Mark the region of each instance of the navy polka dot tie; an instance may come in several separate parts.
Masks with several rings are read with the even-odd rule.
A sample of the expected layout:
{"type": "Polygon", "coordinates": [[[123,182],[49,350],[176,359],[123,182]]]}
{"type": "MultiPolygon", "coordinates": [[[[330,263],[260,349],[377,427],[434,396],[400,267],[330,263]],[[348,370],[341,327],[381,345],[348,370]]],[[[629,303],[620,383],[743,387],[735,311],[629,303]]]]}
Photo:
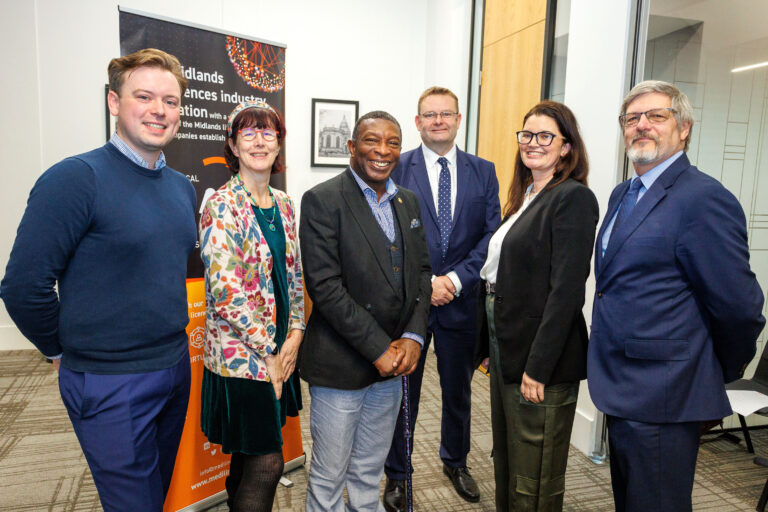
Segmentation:
{"type": "Polygon", "coordinates": [[[441,167],[438,184],[438,226],[440,231],[442,260],[444,260],[447,252],[452,226],[451,201],[451,180],[448,165],[448,161],[445,157],[441,157],[437,160],[441,167]]]}

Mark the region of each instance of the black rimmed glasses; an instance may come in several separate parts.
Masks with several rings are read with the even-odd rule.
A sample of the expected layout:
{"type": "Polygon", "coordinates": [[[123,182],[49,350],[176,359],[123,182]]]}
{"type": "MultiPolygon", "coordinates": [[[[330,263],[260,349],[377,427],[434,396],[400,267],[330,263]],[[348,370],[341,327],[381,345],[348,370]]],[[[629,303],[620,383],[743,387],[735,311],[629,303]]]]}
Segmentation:
{"type": "Polygon", "coordinates": [[[238,133],[243,140],[247,141],[251,141],[256,138],[257,133],[261,133],[263,140],[269,142],[276,140],[278,133],[277,131],[270,129],[242,128],[244,129],[239,130],[238,133]]]}
{"type": "Polygon", "coordinates": [[[518,142],[521,144],[530,144],[535,137],[536,142],[541,146],[548,146],[552,144],[557,135],[550,132],[544,131],[535,133],[525,130],[516,132],[518,142]]]}
{"type": "Polygon", "coordinates": [[[431,121],[436,120],[439,118],[447,120],[452,120],[456,118],[458,114],[457,112],[452,112],[448,111],[442,112],[433,112],[431,111],[420,114],[421,117],[431,121]]]}
{"type": "Polygon", "coordinates": [[[659,108],[653,109],[643,112],[626,113],[619,116],[619,122],[624,128],[637,126],[644,114],[649,123],[654,124],[660,124],[668,120],[673,114],[677,113],[677,111],[668,107],[666,108],[659,108]]]}

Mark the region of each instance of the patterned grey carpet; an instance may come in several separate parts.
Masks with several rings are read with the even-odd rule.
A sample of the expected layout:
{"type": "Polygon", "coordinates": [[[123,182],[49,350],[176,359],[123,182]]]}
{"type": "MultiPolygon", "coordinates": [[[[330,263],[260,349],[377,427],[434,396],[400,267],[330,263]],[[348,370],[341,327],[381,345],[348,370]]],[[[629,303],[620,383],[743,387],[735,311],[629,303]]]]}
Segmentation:
{"type": "MultiPolygon", "coordinates": [[[[101,510],[91,476],[60,399],[54,370],[33,350],[0,352],[0,510],[8,512],[49,511],[73,512],[101,510]]],[[[477,372],[473,387],[473,438],[469,464],[482,492],[480,504],[470,504],[459,498],[442,472],[442,465],[437,453],[440,433],[440,395],[434,355],[429,354],[414,454],[414,485],[415,509],[421,512],[472,511],[493,511],[493,464],[488,456],[491,446],[488,380],[477,372]]],[[[694,511],[745,511],[754,509],[768,474],[768,468],[756,466],[742,444],[736,445],[720,439],[701,446],[694,490],[694,511]]],[[[608,466],[596,466],[572,448],[566,481],[565,510],[597,512],[613,510],[608,466]]],[[[303,511],[308,469],[306,465],[288,474],[294,484],[292,488],[279,487],[274,511],[303,511]]],[[[756,452],[768,454],[768,430],[758,430],[753,435],[756,452]]],[[[311,454],[311,440],[309,436],[309,406],[302,413],[305,451],[311,454]]],[[[219,505],[209,510],[226,511],[226,505],[219,505]]],[[[310,403],[305,389],[305,405],[310,403]]]]}

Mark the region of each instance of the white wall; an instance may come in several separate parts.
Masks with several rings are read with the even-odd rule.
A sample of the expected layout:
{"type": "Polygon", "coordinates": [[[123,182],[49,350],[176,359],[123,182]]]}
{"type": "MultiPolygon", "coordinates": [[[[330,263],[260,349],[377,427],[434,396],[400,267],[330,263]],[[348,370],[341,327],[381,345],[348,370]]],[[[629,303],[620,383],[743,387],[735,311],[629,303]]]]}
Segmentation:
{"type": "MultiPolygon", "coordinates": [[[[5,268],[9,251],[30,190],[42,167],[41,161],[42,147],[39,134],[41,125],[37,57],[38,50],[35,24],[36,10],[33,2],[12,2],[3,0],[0,22],[0,46],[7,50],[0,53],[0,108],[2,118],[0,125],[0,153],[2,160],[0,167],[0,192],[2,212],[0,216],[0,265],[5,268]]],[[[4,309],[0,306],[0,347],[11,348],[27,348],[31,346],[12,325],[4,309]]]]}
{"type": "MultiPolygon", "coordinates": [[[[623,145],[617,119],[626,86],[625,81],[629,55],[630,1],[602,0],[572,0],[571,4],[564,103],[572,109],[580,125],[580,130],[586,145],[590,165],[589,184],[599,202],[602,222],[611,192],[620,179],[619,163],[623,154],[623,145]]],[[[598,435],[597,410],[591,401],[585,381],[581,386],[571,443],[585,453],[589,453],[598,435]]],[[[594,275],[590,275],[587,285],[585,311],[587,323],[591,325],[592,303],[595,287],[594,275]]]]}
{"type": "MultiPolygon", "coordinates": [[[[437,84],[453,89],[459,97],[462,111],[466,111],[471,0],[391,0],[384,4],[352,0],[292,0],[288,1],[242,0],[121,0],[121,6],[286,44],[286,118],[289,131],[286,180],[289,194],[298,201],[303,192],[339,172],[310,168],[311,97],[359,100],[361,114],[376,109],[388,110],[402,123],[406,150],[421,142],[413,123],[418,96],[426,87],[437,84]]],[[[3,273],[28,193],[38,176],[49,166],[66,157],[104,144],[104,115],[103,94],[108,60],[119,55],[118,1],[112,0],[39,0],[24,2],[0,0],[0,42],[5,50],[0,57],[0,108],[3,118],[0,134],[2,208],[0,218],[0,273],[3,273]]],[[[0,306],[0,350],[32,347],[16,330],[4,309],[0,306]]],[[[463,127],[456,140],[464,140],[463,127]]]]}

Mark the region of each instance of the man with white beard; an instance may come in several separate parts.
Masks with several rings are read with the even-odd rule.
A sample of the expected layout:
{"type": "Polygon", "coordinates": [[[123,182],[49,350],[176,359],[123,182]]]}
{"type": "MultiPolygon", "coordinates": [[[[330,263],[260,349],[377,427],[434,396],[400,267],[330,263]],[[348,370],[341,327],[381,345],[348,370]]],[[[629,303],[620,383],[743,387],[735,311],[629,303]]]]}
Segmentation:
{"type": "Polygon", "coordinates": [[[617,511],[689,512],[701,425],[732,414],[724,384],[739,378],[756,351],[756,340],[765,322],[761,312],[765,298],[750,267],[745,215],[737,199],[716,180],[691,165],[686,155],[693,125],[693,110],[687,97],[672,84],[649,80],[635,86],[624,100],[619,118],[624,135],[627,156],[634,166],[634,176],[614,189],[596,242],[595,261],[596,284],[587,371],[590,394],[597,407],[607,415],[612,483],[617,511]]]}

